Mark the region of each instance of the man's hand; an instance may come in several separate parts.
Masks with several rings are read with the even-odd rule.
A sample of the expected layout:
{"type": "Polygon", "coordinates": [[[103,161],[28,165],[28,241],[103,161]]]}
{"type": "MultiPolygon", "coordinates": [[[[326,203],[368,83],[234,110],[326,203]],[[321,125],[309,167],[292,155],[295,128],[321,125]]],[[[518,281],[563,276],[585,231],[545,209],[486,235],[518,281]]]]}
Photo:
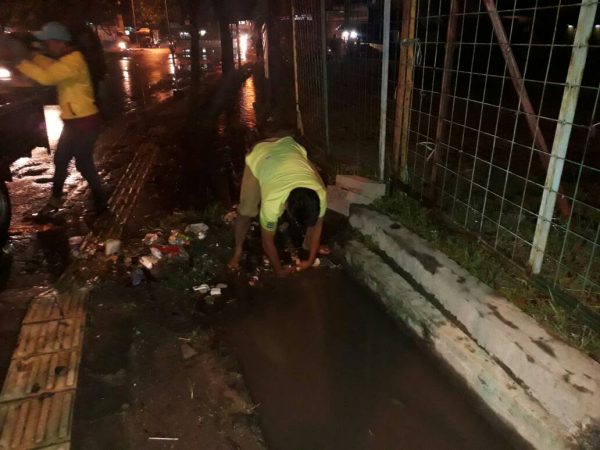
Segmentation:
{"type": "Polygon", "coordinates": [[[311,262],[310,260],[301,260],[296,262],[296,266],[295,267],[296,271],[300,272],[310,268],[314,263],[314,261],[311,262]]]}
{"type": "Polygon", "coordinates": [[[290,266],[284,266],[275,272],[277,277],[282,278],[284,278],[290,275],[294,270],[294,268],[290,266]]]}

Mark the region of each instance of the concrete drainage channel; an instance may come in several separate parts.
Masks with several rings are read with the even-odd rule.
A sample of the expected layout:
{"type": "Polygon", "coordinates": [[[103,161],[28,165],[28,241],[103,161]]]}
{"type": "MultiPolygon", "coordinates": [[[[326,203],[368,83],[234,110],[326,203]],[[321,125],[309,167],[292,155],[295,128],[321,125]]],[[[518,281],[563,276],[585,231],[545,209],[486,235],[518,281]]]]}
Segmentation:
{"type": "Polygon", "coordinates": [[[600,365],[586,355],[551,336],[534,320],[475,278],[446,256],[433,248],[425,241],[389,218],[365,206],[353,205],[349,203],[369,203],[373,197],[372,183],[348,180],[338,177],[338,187],[330,189],[329,194],[337,211],[349,214],[350,224],[378,247],[369,248],[359,241],[351,241],[340,250],[350,270],[375,293],[391,316],[405,324],[441,358],[489,408],[503,422],[534,448],[547,449],[562,449],[577,446],[582,435],[594,432],[600,424],[600,365]]]}
{"type": "MultiPolygon", "coordinates": [[[[71,427],[86,318],[86,302],[90,288],[79,286],[71,270],[67,270],[58,283],[73,286],[62,292],[51,290],[43,293],[32,300],[22,325],[17,344],[0,396],[0,449],[33,449],[66,450],[70,448],[71,427]]],[[[138,148],[133,158],[120,179],[109,203],[109,209],[112,214],[111,220],[88,234],[81,245],[81,252],[87,252],[107,237],[115,238],[119,237],[156,157],[158,147],[151,144],[141,144],[138,148]]]]}

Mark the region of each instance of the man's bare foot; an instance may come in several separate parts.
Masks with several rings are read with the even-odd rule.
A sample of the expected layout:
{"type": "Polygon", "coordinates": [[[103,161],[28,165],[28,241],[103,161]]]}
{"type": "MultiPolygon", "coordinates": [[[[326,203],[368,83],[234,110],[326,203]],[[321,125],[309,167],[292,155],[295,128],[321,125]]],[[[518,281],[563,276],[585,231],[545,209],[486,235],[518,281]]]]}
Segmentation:
{"type": "Polygon", "coordinates": [[[236,254],[232,257],[228,263],[228,268],[233,271],[237,271],[240,269],[240,265],[241,255],[236,254]]]}

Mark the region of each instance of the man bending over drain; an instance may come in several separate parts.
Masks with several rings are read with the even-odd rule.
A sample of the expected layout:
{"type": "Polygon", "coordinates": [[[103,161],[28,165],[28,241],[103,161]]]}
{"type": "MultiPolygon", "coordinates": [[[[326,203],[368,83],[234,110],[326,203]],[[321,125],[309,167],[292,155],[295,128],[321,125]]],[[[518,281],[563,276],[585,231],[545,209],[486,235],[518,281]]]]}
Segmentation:
{"type": "Polygon", "coordinates": [[[253,217],[259,214],[263,249],[277,276],[283,277],[291,273],[295,268],[282,266],[274,240],[279,218],[286,211],[297,224],[306,229],[304,248],[309,254],[308,259],[297,262],[295,270],[302,271],[312,266],[318,253],[327,251],[320,244],[324,216],[327,208],[325,186],[315,167],[308,159],[306,150],[292,138],[292,127],[287,127],[281,122],[274,120],[267,123],[264,132],[266,139],[256,144],[246,158],[246,163],[242,181],[238,217],[235,223],[235,249],[228,266],[234,269],[238,269],[242,255],[244,242],[253,217]]]}

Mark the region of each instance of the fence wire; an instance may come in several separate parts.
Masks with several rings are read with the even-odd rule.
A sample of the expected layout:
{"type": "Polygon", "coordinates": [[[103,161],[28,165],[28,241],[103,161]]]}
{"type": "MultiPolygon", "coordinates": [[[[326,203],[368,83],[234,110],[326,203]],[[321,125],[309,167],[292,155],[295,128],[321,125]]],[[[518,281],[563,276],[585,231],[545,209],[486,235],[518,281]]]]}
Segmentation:
{"type": "MultiPolygon", "coordinates": [[[[420,43],[422,62],[413,66],[414,84],[410,115],[408,168],[410,189],[422,200],[434,198],[440,209],[450,220],[476,235],[487,244],[522,266],[527,266],[536,231],[549,158],[544,142],[551,149],[557,127],[566,81],[580,9],[584,5],[598,2],[558,0],[500,0],[494,1],[514,59],[522,75],[522,83],[535,112],[526,112],[526,97],[515,89],[508,65],[483,2],[459,1],[456,13],[456,35],[453,64],[444,71],[451,1],[421,0],[417,2],[416,36],[420,43]],[[444,77],[450,78],[447,92],[441,93],[444,77]],[[447,107],[444,114],[443,93],[447,96],[447,107]]],[[[582,299],[592,308],[600,308],[600,144],[598,108],[600,88],[600,20],[597,16],[589,43],[589,50],[564,165],[559,199],[571,207],[553,216],[541,276],[582,299]]]]}

